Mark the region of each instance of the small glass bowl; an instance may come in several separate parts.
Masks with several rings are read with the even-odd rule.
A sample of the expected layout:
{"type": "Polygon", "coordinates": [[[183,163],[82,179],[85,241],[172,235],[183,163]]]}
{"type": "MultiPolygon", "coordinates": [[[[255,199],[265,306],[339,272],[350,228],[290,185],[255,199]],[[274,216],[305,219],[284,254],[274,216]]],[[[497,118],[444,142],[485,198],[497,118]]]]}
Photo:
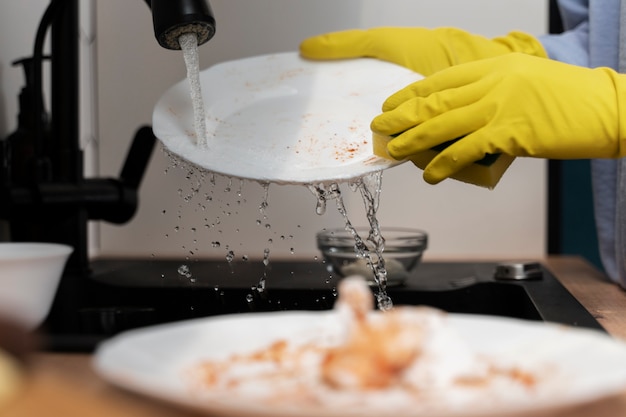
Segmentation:
{"type": "MultiPolygon", "coordinates": [[[[387,274],[387,286],[394,286],[403,284],[421,261],[423,253],[427,246],[428,237],[426,232],[416,229],[392,227],[381,227],[380,232],[385,241],[384,246],[383,257],[387,274]]],[[[357,254],[355,238],[350,231],[343,229],[329,229],[319,232],[316,237],[317,245],[321,252],[327,265],[328,271],[342,277],[353,275],[360,275],[366,278],[370,284],[375,284],[374,274],[368,260],[357,254]]],[[[371,252],[372,262],[377,263],[377,258],[374,252],[374,243],[367,240],[370,228],[356,227],[356,231],[371,252]]]]}

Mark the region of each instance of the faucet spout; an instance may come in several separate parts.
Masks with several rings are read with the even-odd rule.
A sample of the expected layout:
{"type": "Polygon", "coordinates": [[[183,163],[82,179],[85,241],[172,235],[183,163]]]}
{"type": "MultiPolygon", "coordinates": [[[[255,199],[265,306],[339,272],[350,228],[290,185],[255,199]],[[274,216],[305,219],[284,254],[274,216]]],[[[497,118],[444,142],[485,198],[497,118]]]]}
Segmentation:
{"type": "Polygon", "coordinates": [[[163,48],[174,50],[180,50],[179,37],[184,34],[191,33],[196,34],[200,46],[208,41],[214,36],[216,28],[214,15],[207,0],[146,0],[152,11],[155,36],[158,42],[163,48]]]}

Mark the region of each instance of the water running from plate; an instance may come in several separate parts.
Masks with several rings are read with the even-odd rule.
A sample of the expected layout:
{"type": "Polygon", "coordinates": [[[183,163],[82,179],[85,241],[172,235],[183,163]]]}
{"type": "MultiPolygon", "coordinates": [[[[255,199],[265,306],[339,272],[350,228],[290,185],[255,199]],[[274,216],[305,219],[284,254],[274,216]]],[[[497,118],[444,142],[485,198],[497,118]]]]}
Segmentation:
{"type": "Polygon", "coordinates": [[[363,199],[366,215],[370,228],[367,238],[360,236],[350,219],[342,197],[340,188],[337,183],[314,185],[308,185],[309,190],[317,197],[316,214],[321,215],[325,213],[328,200],[335,200],[337,208],[345,222],[345,229],[350,232],[355,241],[355,251],[358,256],[366,261],[371,270],[378,288],[376,295],[379,310],[389,310],[393,307],[393,303],[386,291],[387,283],[387,272],[383,255],[385,241],[380,231],[380,226],[376,215],[379,205],[379,199],[382,188],[382,170],[356,179],[348,183],[353,191],[359,191],[363,199]]]}
{"type": "MultiPolygon", "coordinates": [[[[307,185],[317,198],[316,213],[321,216],[325,213],[328,200],[335,200],[339,212],[345,220],[345,228],[351,233],[355,240],[356,255],[366,260],[372,271],[375,281],[378,286],[377,298],[378,306],[381,310],[390,310],[393,306],[392,299],[386,294],[387,276],[383,254],[384,248],[384,241],[376,215],[378,207],[382,181],[382,171],[358,178],[350,183],[351,190],[360,192],[365,206],[366,216],[370,226],[368,236],[364,238],[360,236],[350,220],[338,184],[334,183],[327,185],[307,185]]],[[[205,111],[200,80],[199,59],[197,37],[193,34],[184,34],[179,39],[186,67],[194,116],[194,127],[198,146],[207,146],[207,133],[205,111]]],[[[258,287],[262,291],[265,287],[270,250],[265,247],[263,261],[265,268],[258,287]]],[[[259,208],[261,214],[265,216],[269,184],[263,184],[265,191],[264,199],[259,208]]],[[[227,259],[230,264],[234,257],[230,250],[227,259]]]]}
{"type": "MultiPolygon", "coordinates": [[[[237,210],[246,204],[247,198],[243,197],[245,180],[239,179],[239,187],[233,186],[233,178],[205,171],[189,164],[175,155],[165,151],[173,162],[172,168],[182,169],[191,190],[186,193],[182,188],[177,192],[185,205],[195,200],[197,204],[193,204],[189,207],[196,212],[205,212],[204,227],[208,233],[204,239],[199,233],[200,228],[195,227],[187,228],[192,232],[194,248],[189,248],[189,255],[178,269],[178,276],[192,283],[196,282],[196,276],[192,274],[193,266],[189,263],[202,253],[201,246],[208,248],[210,253],[220,253],[226,261],[230,272],[234,275],[238,261],[249,262],[250,258],[247,254],[238,253],[237,242],[228,242],[228,237],[234,237],[240,234],[240,226],[246,227],[246,221],[242,223],[238,221],[242,214],[237,210]],[[209,219],[209,213],[216,213],[215,218],[209,219]],[[214,206],[218,211],[209,209],[209,205],[214,206]],[[203,184],[209,188],[203,188],[203,184]]],[[[315,197],[315,211],[317,215],[325,215],[328,203],[333,201],[346,229],[351,232],[355,242],[354,247],[357,256],[365,260],[372,275],[370,276],[375,283],[375,295],[379,310],[389,310],[393,308],[393,302],[386,292],[387,284],[387,270],[383,255],[385,242],[380,230],[377,213],[382,186],[382,171],[352,181],[344,186],[337,183],[308,185],[308,189],[315,197]],[[345,191],[361,193],[370,229],[366,235],[353,226],[354,215],[349,214],[344,201],[345,191]]],[[[262,258],[263,269],[259,275],[257,283],[251,287],[247,297],[248,302],[252,302],[265,291],[271,268],[271,253],[274,249],[287,250],[293,255],[294,247],[284,246],[294,239],[294,228],[300,229],[300,224],[281,223],[282,231],[271,226],[269,218],[269,183],[256,183],[262,187],[260,200],[257,206],[258,218],[249,226],[260,229],[255,234],[262,233],[267,235],[262,258]]],[[[177,213],[177,217],[180,221],[184,216],[182,204],[177,213]]],[[[325,283],[330,284],[335,277],[331,273],[325,283]]],[[[177,233],[185,227],[174,226],[177,233]]],[[[332,295],[336,296],[335,288],[332,295]]],[[[248,220],[251,213],[247,213],[248,220]]]]}

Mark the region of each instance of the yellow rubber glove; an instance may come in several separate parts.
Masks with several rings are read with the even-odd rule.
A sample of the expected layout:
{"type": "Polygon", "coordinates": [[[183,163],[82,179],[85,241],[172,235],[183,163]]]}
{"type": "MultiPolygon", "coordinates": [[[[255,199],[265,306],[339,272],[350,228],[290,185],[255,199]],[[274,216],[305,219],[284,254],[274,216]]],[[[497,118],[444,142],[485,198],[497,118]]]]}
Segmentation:
{"type": "Polygon", "coordinates": [[[388,143],[387,151],[394,158],[403,159],[455,139],[460,138],[434,157],[424,171],[424,179],[431,184],[437,183],[488,154],[502,154],[558,159],[599,158],[616,158],[626,155],[626,76],[607,68],[590,69],[521,54],[509,54],[449,68],[408,86],[388,98],[383,106],[384,113],[374,119],[371,126],[373,131],[383,135],[398,135],[388,143]]]}
{"type": "Polygon", "coordinates": [[[540,42],[530,35],[520,32],[512,32],[505,36],[491,39],[454,28],[440,28],[436,29],[383,27],[364,30],[350,30],[319,35],[303,40],[300,46],[300,52],[303,57],[311,59],[338,59],[364,57],[376,58],[403,66],[426,76],[451,66],[514,52],[519,52],[542,57],[547,56],[540,42]]]}

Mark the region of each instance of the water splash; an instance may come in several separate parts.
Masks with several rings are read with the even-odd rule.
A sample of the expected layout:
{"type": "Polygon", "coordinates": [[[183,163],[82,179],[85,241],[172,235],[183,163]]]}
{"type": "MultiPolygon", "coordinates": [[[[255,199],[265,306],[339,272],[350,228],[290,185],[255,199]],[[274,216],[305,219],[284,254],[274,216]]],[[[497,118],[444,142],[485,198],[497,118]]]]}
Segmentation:
{"type": "Polygon", "coordinates": [[[268,209],[269,203],[269,189],[270,183],[262,183],[261,185],[263,189],[263,197],[261,202],[259,206],[259,212],[265,216],[266,212],[267,207],[268,209]]]}
{"type": "Polygon", "coordinates": [[[317,199],[316,212],[319,216],[325,214],[327,207],[327,201],[335,199],[341,199],[341,194],[338,183],[332,183],[328,185],[324,184],[312,185],[307,185],[308,189],[312,192],[317,199]]]}
{"type": "Polygon", "coordinates": [[[365,259],[373,274],[374,280],[378,287],[378,291],[376,296],[379,309],[386,310],[393,308],[393,302],[386,292],[387,284],[387,273],[383,254],[385,241],[381,233],[377,215],[380,193],[382,186],[382,171],[356,179],[348,184],[351,190],[360,192],[365,206],[366,217],[370,227],[367,237],[360,236],[350,219],[344,203],[340,188],[337,183],[312,185],[307,186],[317,199],[316,212],[319,215],[325,214],[328,200],[335,200],[338,212],[342,215],[345,223],[345,229],[350,232],[355,241],[355,252],[358,257],[365,259]]]}

